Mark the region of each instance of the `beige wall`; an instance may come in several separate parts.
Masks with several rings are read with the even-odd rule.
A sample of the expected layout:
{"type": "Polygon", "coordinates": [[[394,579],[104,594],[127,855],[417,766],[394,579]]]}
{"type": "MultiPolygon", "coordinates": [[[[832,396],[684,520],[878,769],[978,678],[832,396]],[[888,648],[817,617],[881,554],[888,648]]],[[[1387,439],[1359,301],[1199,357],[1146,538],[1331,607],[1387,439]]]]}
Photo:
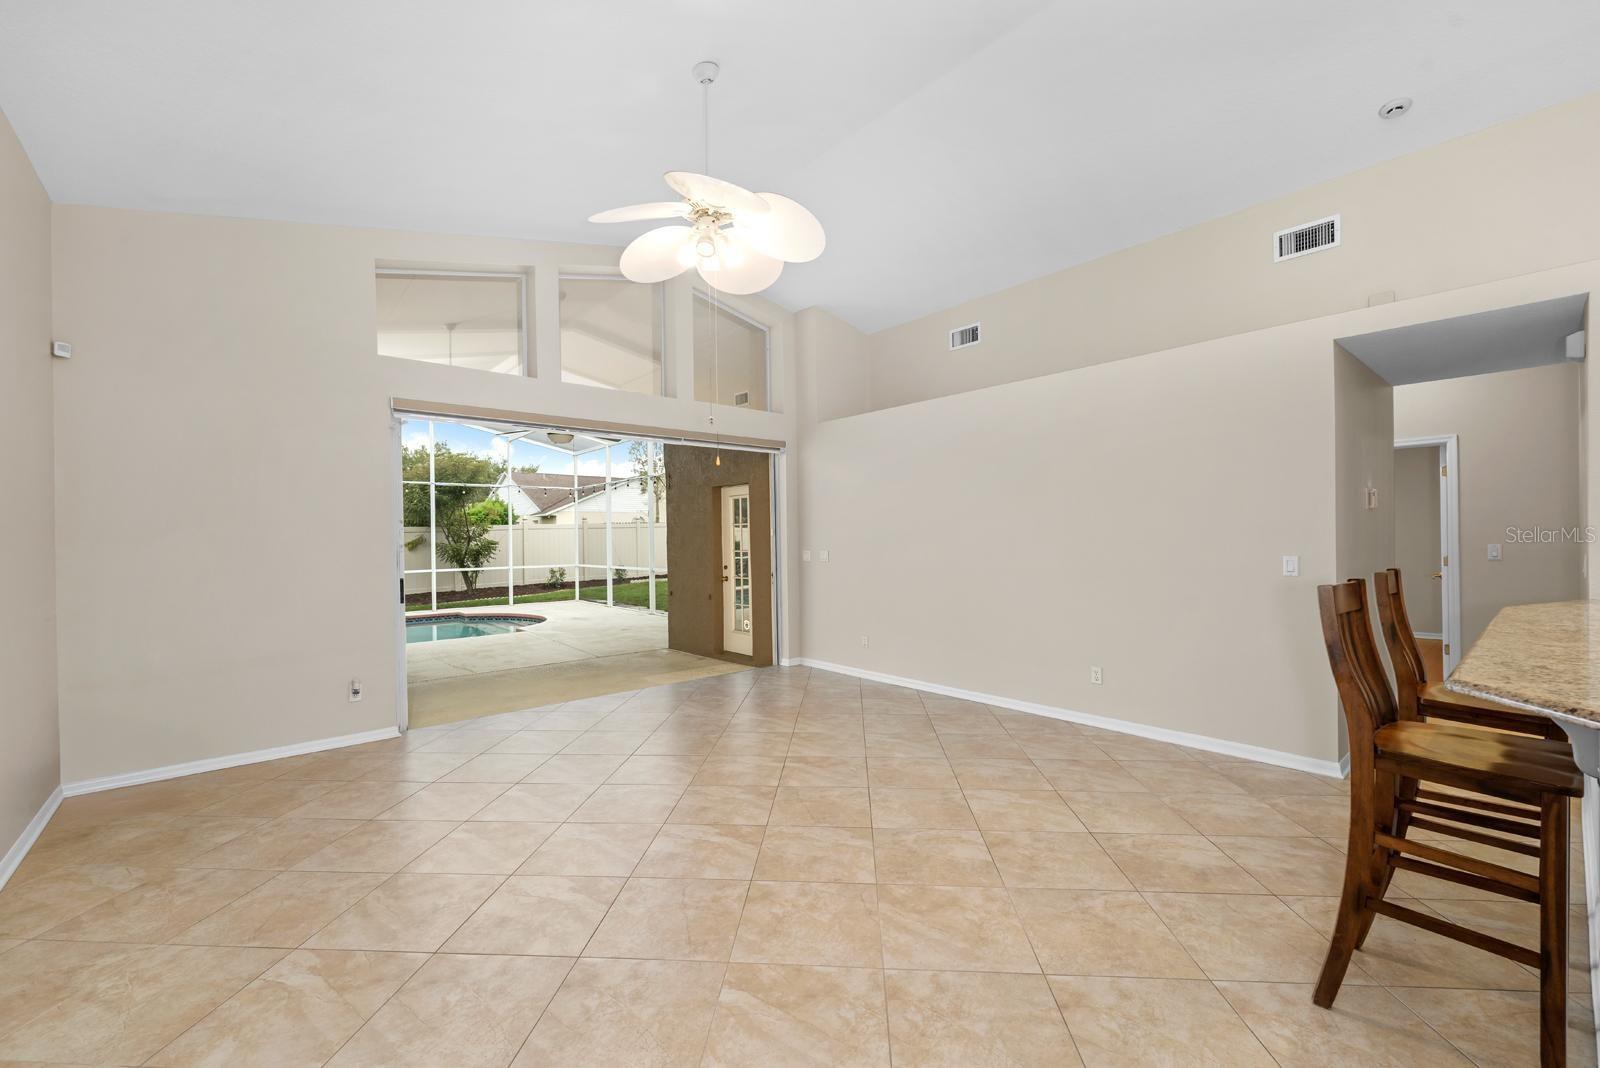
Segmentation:
{"type": "MultiPolygon", "coordinates": [[[[1441,569],[1440,483],[1441,449],[1436,446],[1423,446],[1395,450],[1395,564],[1402,574],[1407,612],[1414,630],[1420,634],[1442,635],[1442,582],[1430,577],[1441,569]]],[[[1396,417],[1397,429],[1401,413],[1397,395],[1396,417]]]]}
{"type": "MultiPolygon", "coordinates": [[[[1334,435],[1334,509],[1336,520],[1336,581],[1358,577],[1368,580],[1377,571],[1393,565],[1395,542],[1393,495],[1393,387],[1342,348],[1334,344],[1333,369],[1334,435]]],[[[1348,751],[1348,735],[1341,725],[1334,738],[1341,759],[1348,751]]]]}
{"type": "Polygon", "coordinates": [[[1576,539],[1516,543],[1506,528],[1570,531],[1583,523],[1579,500],[1580,408],[1584,371],[1580,365],[1562,364],[1395,388],[1395,428],[1398,438],[1450,434],[1459,435],[1462,641],[1468,650],[1500,608],[1512,604],[1584,597],[1584,544],[1576,539]],[[1488,561],[1487,545],[1502,544],[1502,560],[1488,561]]]}
{"type": "Polygon", "coordinates": [[[1400,301],[1587,260],[1600,248],[1600,200],[1593,193],[1594,175],[1600,171],[1600,93],[1419,152],[871,335],[871,403],[885,407],[1364,307],[1372,295],[1392,291],[1400,301]],[[1277,229],[1341,212],[1345,231],[1341,248],[1277,264],[1271,262],[1271,236],[1277,229]],[[974,348],[949,352],[948,330],[981,319],[985,340],[974,348]]]}
{"type": "MultiPolygon", "coordinates": [[[[693,434],[706,432],[707,407],[689,400],[619,393],[559,382],[557,270],[614,266],[616,249],[55,206],[55,329],[77,345],[76,359],[55,366],[63,770],[74,781],[392,726],[399,700],[397,443],[390,422],[389,399],[400,397],[587,422],[623,423],[693,434]],[[529,379],[375,356],[374,263],[533,270],[531,328],[539,377],[529,379]],[[303,603],[282,594],[289,574],[317,593],[303,603]],[[110,514],[130,533],[108,545],[97,533],[110,514]],[[345,700],[352,676],[367,685],[363,703],[345,700]],[[161,476],[172,456],[182,457],[181,481],[161,476]]],[[[728,409],[717,414],[720,432],[784,441],[792,435],[793,415],[728,409]]],[[[764,303],[774,322],[774,398],[781,408],[793,404],[792,317],[764,303]]],[[[683,399],[692,394],[692,365],[670,364],[683,399]]],[[[688,333],[668,309],[669,345],[688,333]]],[[[686,299],[688,282],[680,278],[668,292],[686,299]]]]}
{"type": "Polygon", "coordinates": [[[823,423],[806,443],[808,476],[800,510],[802,542],[814,561],[803,565],[803,652],[814,660],[1329,760],[1334,759],[1334,700],[1318,642],[1312,587],[1334,570],[1332,341],[1312,329],[1288,327],[823,423]],[[955,486],[989,499],[1028,500],[1032,528],[1052,535],[1021,544],[999,541],[989,508],[945,510],[935,528],[928,525],[930,502],[946,500],[955,486]],[[1279,577],[1284,553],[1301,555],[1302,578],[1279,577]],[[1089,683],[1090,666],[1103,667],[1104,685],[1089,683]],[[964,575],[951,573],[951,559],[970,561],[964,575]]]}
{"type": "Polygon", "coordinates": [[[54,583],[50,281],[50,203],[5,116],[0,115],[0,330],[0,456],[0,500],[5,501],[5,520],[0,522],[0,558],[14,563],[5,579],[9,607],[0,616],[0,859],[60,783],[55,662],[56,606],[54,583]]]}
{"type": "Polygon", "coordinates": [[[1392,566],[1394,555],[1394,388],[1337,344],[1334,348],[1335,484],[1337,527],[1337,570],[1340,578],[1370,578],[1376,571],[1392,566]]]}
{"type": "Polygon", "coordinates": [[[828,420],[871,410],[868,336],[824,309],[814,307],[798,312],[795,317],[800,359],[798,370],[801,394],[800,413],[810,421],[828,420]]]}
{"type": "Polygon", "coordinates": [[[1387,567],[1393,556],[1391,388],[1335,346],[1335,338],[1600,288],[1600,261],[1350,312],[821,423],[806,438],[800,538],[814,560],[801,566],[802,654],[812,660],[1262,747],[1319,761],[1336,761],[1345,745],[1315,609],[1315,585],[1387,567]],[[1035,545],[996,544],[984,509],[953,512],[929,538],[923,510],[960,485],[979,486],[996,498],[1029,500],[1036,527],[1060,533],[1035,545]],[[956,554],[976,561],[971,581],[952,581],[946,563],[956,554]],[[1283,554],[1300,555],[1300,578],[1281,577],[1283,554]],[[1369,483],[1379,490],[1379,509],[1366,510],[1363,491],[1369,483]],[[1089,684],[1090,665],[1104,668],[1104,685],[1089,684]]]}

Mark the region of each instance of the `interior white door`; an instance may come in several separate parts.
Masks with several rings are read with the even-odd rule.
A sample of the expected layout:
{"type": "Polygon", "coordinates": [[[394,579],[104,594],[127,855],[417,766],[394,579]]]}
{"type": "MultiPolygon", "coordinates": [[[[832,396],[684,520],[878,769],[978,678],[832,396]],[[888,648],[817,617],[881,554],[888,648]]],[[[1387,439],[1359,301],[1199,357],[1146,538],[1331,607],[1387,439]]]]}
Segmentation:
{"type": "Polygon", "coordinates": [[[724,626],[723,647],[724,651],[753,656],[753,620],[750,527],[750,498],[748,485],[722,487],[722,573],[724,626]]]}

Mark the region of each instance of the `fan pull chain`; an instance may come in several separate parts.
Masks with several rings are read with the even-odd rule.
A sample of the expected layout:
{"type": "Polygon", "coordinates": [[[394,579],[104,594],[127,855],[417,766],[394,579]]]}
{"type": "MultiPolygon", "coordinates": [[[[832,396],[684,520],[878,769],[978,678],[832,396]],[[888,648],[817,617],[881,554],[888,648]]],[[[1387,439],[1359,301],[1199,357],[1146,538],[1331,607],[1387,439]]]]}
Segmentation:
{"type": "MultiPolygon", "coordinates": [[[[721,467],[720,444],[720,432],[716,431],[715,405],[720,392],[720,376],[719,327],[720,312],[716,284],[708,279],[707,284],[711,295],[713,339],[713,386],[712,395],[708,402],[708,420],[713,433],[715,448],[714,466],[721,467]]],[[[709,95],[711,80],[702,78],[703,164],[703,173],[710,175],[709,95]]]]}

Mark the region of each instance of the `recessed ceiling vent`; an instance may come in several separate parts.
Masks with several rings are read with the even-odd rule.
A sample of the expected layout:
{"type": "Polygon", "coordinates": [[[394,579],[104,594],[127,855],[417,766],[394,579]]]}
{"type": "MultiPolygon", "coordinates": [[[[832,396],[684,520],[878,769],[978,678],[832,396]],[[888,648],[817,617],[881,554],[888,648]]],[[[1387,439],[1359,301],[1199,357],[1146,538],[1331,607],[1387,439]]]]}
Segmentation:
{"type": "Polygon", "coordinates": [[[981,323],[973,323],[973,324],[950,331],[950,349],[953,350],[978,344],[981,339],[981,323]]]}
{"type": "Polygon", "coordinates": [[[1274,236],[1274,262],[1283,261],[1338,246],[1341,242],[1342,228],[1340,216],[1336,214],[1320,220],[1278,231],[1274,236]]]}

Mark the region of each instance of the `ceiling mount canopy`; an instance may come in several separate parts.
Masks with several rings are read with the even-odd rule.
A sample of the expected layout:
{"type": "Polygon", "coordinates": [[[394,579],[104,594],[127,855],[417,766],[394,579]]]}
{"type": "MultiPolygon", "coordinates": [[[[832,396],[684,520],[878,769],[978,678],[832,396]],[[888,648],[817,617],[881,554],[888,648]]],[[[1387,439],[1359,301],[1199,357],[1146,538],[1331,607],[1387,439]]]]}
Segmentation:
{"type": "MultiPolygon", "coordinates": [[[[654,228],[629,243],[621,258],[621,272],[632,281],[651,284],[674,277],[693,266],[709,286],[726,293],[745,294],[757,293],[777,281],[785,262],[807,262],[820,256],[825,244],[824,232],[816,217],[796,202],[777,193],[751,191],[705,173],[674,171],[665,174],[666,183],[682,200],[639,204],[600,212],[590,217],[590,222],[605,223],[677,218],[683,222],[654,228]]],[[[717,63],[704,60],[693,67],[693,75],[702,88],[703,130],[705,142],[705,170],[709,171],[709,89],[720,71],[717,63]]]]}

